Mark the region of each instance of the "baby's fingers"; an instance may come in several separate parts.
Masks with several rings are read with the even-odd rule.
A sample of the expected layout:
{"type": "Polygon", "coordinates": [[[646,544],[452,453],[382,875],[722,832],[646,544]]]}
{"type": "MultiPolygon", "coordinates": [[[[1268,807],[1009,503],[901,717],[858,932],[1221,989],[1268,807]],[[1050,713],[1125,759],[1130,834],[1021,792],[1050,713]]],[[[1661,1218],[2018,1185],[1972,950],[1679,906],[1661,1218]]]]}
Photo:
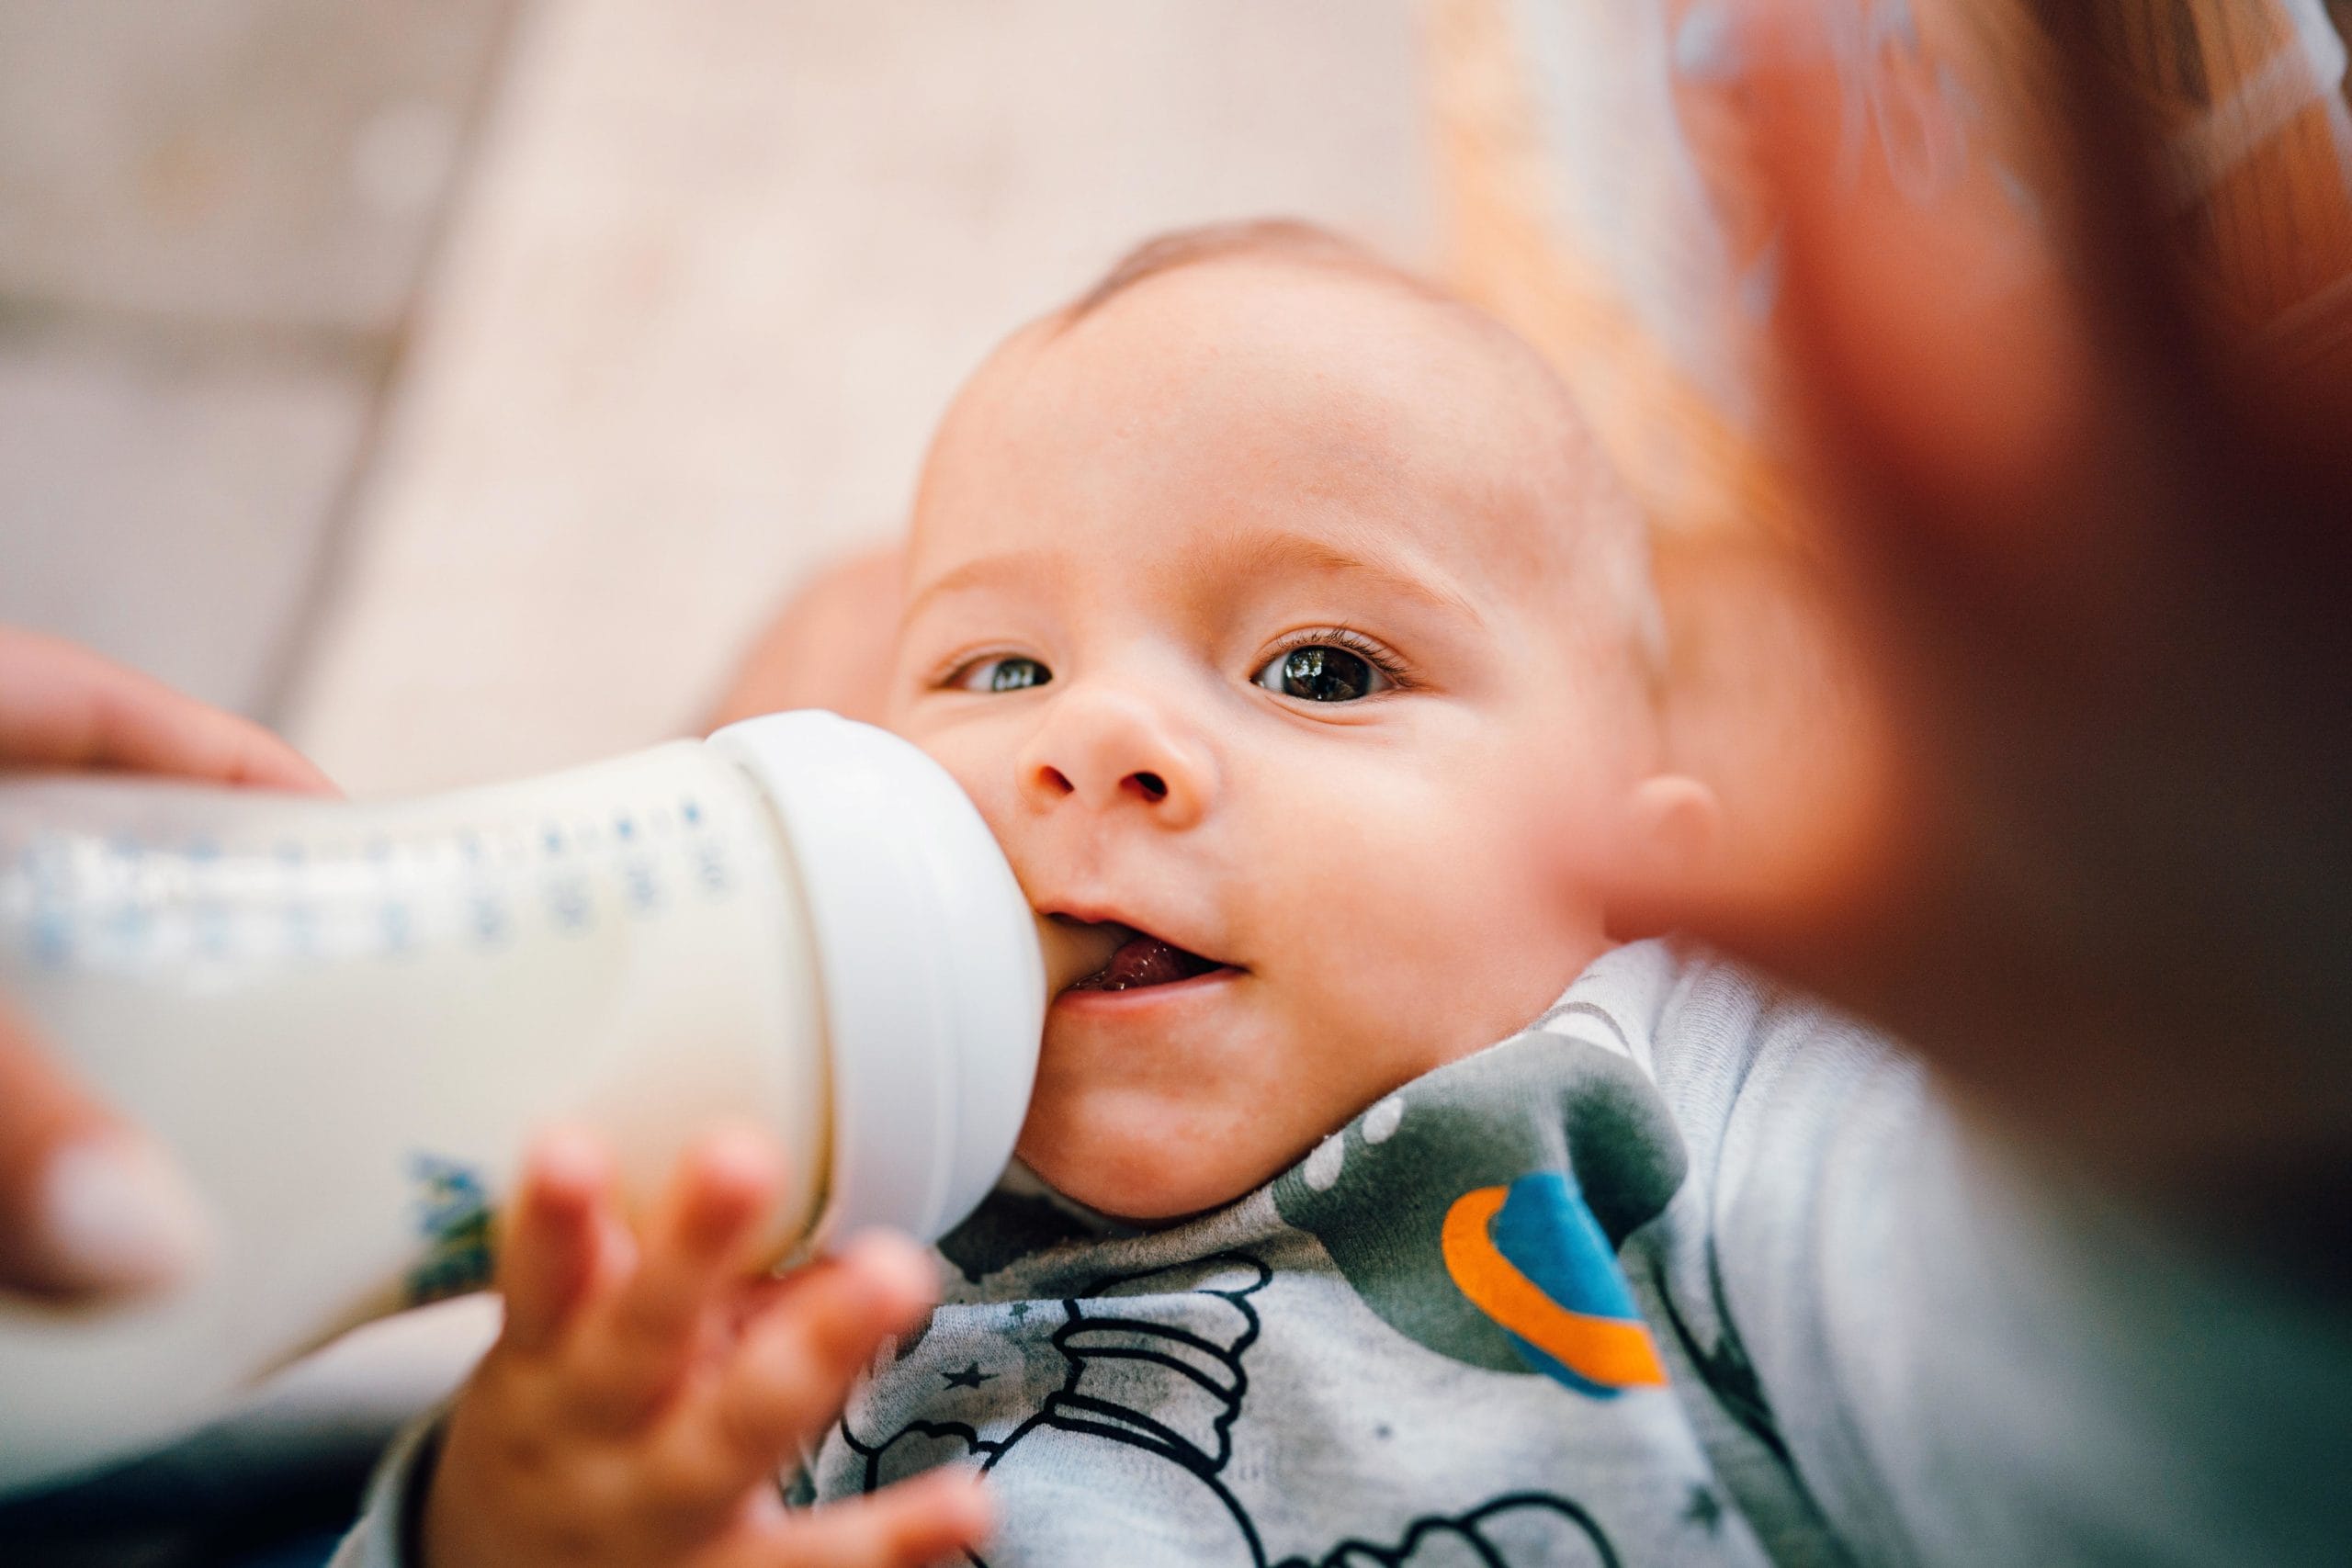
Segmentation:
{"type": "Polygon", "coordinates": [[[504,1343],[527,1355],[548,1350],[597,1278],[625,1269],[629,1247],[610,1206],[612,1172],[603,1151],[590,1136],[574,1129],[562,1129],[545,1135],[526,1159],[517,1205],[499,1265],[499,1285],[504,1300],[504,1343]]]}
{"type": "Polygon", "coordinates": [[[773,1532],[773,1552],[763,1560],[773,1568],[922,1568],[981,1543],[992,1525],[992,1508],[984,1486],[975,1478],[958,1473],[933,1473],[868,1496],[789,1515],[773,1532]]]}
{"type": "Polygon", "coordinates": [[[721,1377],[714,1380],[707,1406],[683,1411],[673,1435],[673,1461],[706,1488],[724,1493],[769,1472],[833,1419],[851,1386],[886,1339],[914,1327],[935,1297],[935,1273],[928,1256],[902,1236],[878,1232],[854,1243],[837,1258],[802,1269],[750,1326],[721,1377]]]}
{"type": "Polygon", "coordinates": [[[600,1425],[633,1426],[650,1415],[673,1390],[701,1348],[711,1307],[752,1261],[747,1254],[784,1181],[783,1159],[767,1138],[749,1129],[730,1129],[707,1137],[689,1152],[640,1236],[640,1260],[635,1275],[611,1303],[580,1348],[582,1414],[600,1425]]]}

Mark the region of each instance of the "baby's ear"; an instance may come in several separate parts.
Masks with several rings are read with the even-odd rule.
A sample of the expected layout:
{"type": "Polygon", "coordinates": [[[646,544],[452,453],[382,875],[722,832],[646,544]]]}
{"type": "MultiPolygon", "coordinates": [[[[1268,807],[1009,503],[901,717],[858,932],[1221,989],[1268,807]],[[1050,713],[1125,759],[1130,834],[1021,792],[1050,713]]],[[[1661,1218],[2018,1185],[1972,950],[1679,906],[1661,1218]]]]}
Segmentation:
{"type": "Polygon", "coordinates": [[[1683,774],[1663,773],[1645,778],[1629,792],[1624,804],[1616,874],[1623,882],[1670,886],[1687,886],[1702,876],[1722,838],[1724,811],[1713,790],[1701,780],[1683,774]]]}

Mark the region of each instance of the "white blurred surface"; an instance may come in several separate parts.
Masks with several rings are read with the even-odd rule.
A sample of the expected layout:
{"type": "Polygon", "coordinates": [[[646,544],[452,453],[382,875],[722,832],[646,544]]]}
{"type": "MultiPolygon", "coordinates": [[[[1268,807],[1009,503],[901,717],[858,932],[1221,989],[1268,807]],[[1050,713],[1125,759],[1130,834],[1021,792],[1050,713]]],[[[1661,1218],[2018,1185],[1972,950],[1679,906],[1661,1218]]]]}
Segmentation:
{"type": "Polygon", "coordinates": [[[83,640],[225,706],[266,715],[304,649],[311,610],[440,214],[466,156],[467,129],[492,78],[511,0],[14,0],[0,8],[0,616],[83,640]]]}
{"type": "Polygon", "coordinates": [[[304,603],[314,589],[324,529],[362,448],[371,394],[368,382],[334,362],[208,348],[184,354],[85,330],[19,335],[0,349],[0,620],[76,637],[219,705],[249,711],[261,706],[299,636],[304,603]]]}
{"type": "Polygon", "coordinates": [[[693,725],[747,639],[793,581],[822,558],[896,526],[936,415],[961,378],[1014,325],[1068,296],[1147,232],[1185,223],[1279,210],[1337,224],[1409,261],[1423,259],[1430,226],[1412,0],[894,0],[847,6],[816,0],[548,0],[529,16],[438,275],[322,634],[288,715],[292,737],[354,791],[410,790],[533,771],[634,746],[693,725]]]}

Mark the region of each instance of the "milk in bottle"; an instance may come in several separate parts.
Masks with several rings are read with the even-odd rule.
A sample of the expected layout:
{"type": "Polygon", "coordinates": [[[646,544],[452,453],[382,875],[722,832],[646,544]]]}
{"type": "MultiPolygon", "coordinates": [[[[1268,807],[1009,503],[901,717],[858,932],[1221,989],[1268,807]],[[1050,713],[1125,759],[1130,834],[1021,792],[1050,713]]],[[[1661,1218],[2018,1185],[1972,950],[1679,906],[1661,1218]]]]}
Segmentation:
{"type": "Polygon", "coordinates": [[[772,1242],[779,1257],[856,1224],[885,1222],[934,1238],[975,1204],[1008,1158],[1033,1079],[1046,991],[1035,927],[1003,857],[953,780],[910,745],[827,714],[778,715],[551,777],[410,802],[369,806],[143,781],[36,777],[0,784],[0,993],[91,1086],[166,1144],[206,1200],[216,1234],[197,1277],[160,1297],[94,1312],[0,1303],[0,1494],[69,1477],[197,1425],[259,1374],[359,1320],[482,1285],[490,1269],[490,1218],[532,1128],[560,1119],[587,1122],[610,1141],[630,1191],[650,1192],[690,1135],[718,1118],[752,1118],[773,1132],[796,1163],[772,1242]]]}

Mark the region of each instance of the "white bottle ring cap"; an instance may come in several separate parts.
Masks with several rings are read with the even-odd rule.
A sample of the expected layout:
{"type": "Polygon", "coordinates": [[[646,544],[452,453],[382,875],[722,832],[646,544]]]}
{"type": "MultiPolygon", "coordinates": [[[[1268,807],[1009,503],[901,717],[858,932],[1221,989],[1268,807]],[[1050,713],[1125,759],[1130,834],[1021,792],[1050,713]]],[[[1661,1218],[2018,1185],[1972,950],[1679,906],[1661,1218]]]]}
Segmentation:
{"type": "Polygon", "coordinates": [[[772,800],[797,870],[812,931],[831,1053],[831,1161],[827,1199],[812,1238],[816,1245],[872,1224],[891,1225],[930,1242],[952,1228],[989,1192],[1009,1160],[1033,1088],[1044,1021],[1046,979],[1030,909],[1006,861],[976,808],[946,772],[914,746],[885,731],[812,709],[752,718],[718,731],[709,743],[747,769],[772,800]]]}

